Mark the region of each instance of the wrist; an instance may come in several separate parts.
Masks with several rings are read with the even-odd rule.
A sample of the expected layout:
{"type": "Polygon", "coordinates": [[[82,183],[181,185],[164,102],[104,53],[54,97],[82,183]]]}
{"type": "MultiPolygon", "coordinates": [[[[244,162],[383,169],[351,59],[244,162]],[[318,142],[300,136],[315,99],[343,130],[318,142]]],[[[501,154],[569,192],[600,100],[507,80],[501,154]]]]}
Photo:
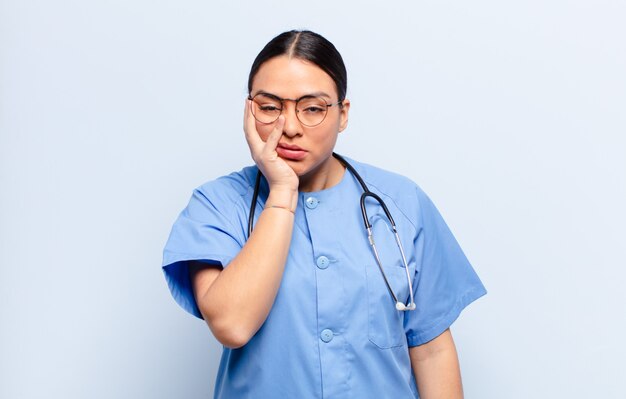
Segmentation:
{"type": "Polygon", "coordinates": [[[271,189],[268,198],[266,202],[266,207],[273,207],[284,208],[294,213],[296,209],[298,200],[298,191],[289,189],[271,189]]]}
{"type": "Polygon", "coordinates": [[[276,209],[285,210],[295,215],[295,210],[292,210],[291,208],[284,206],[268,204],[269,205],[266,205],[264,209],[276,209]]]}

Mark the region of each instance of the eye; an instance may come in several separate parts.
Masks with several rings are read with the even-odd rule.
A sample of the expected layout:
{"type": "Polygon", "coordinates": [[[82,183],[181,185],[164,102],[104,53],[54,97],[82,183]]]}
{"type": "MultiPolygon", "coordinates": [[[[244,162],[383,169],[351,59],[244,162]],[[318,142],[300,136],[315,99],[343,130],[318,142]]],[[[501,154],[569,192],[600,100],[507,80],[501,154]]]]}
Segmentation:
{"type": "Polygon", "coordinates": [[[259,105],[259,109],[264,112],[274,112],[281,111],[281,109],[275,105],[271,104],[267,104],[269,105],[259,105]]]}
{"type": "Polygon", "coordinates": [[[326,109],[320,106],[307,106],[303,111],[310,114],[323,113],[325,110],[326,109]]]}

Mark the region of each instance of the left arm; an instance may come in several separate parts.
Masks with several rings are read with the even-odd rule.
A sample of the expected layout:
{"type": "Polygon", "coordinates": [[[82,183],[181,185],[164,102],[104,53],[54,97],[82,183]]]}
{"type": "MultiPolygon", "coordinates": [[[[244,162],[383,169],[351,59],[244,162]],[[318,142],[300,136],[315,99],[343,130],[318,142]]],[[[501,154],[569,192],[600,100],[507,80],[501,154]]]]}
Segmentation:
{"type": "Polygon", "coordinates": [[[463,394],[459,364],[455,345],[450,330],[448,329],[433,340],[421,345],[409,348],[409,352],[412,366],[416,381],[419,394],[421,399],[463,399],[463,394]]]}

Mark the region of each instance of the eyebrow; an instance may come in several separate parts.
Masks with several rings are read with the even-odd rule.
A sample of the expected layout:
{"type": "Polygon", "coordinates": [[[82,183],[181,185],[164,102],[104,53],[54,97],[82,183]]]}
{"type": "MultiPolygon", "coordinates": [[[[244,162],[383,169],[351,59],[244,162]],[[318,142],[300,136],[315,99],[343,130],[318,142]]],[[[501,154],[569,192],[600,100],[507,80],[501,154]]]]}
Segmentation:
{"type": "MultiPolygon", "coordinates": [[[[322,91],[318,91],[316,92],[308,93],[299,97],[298,99],[306,97],[325,97],[329,99],[331,99],[330,95],[322,91]]],[[[264,90],[259,90],[258,92],[253,95],[263,94],[281,100],[297,100],[295,99],[288,99],[280,97],[272,93],[268,92],[264,90]]]]}

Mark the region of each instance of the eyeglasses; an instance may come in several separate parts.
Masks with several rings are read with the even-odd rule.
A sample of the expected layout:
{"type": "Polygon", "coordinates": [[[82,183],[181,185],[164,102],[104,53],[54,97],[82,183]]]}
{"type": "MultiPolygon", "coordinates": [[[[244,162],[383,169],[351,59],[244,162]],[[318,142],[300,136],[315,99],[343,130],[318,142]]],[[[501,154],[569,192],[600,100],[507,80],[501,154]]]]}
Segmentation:
{"type": "Polygon", "coordinates": [[[284,99],[268,93],[259,93],[254,96],[248,96],[248,100],[252,100],[251,112],[257,121],[263,124],[270,124],[275,122],[279,117],[283,110],[285,101],[295,101],[296,118],[304,125],[308,127],[317,126],[323,122],[328,112],[328,108],[337,105],[342,106],[342,100],[336,103],[328,104],[324,98],[310,95],[303,96],[297,99],[284,99]]]}

